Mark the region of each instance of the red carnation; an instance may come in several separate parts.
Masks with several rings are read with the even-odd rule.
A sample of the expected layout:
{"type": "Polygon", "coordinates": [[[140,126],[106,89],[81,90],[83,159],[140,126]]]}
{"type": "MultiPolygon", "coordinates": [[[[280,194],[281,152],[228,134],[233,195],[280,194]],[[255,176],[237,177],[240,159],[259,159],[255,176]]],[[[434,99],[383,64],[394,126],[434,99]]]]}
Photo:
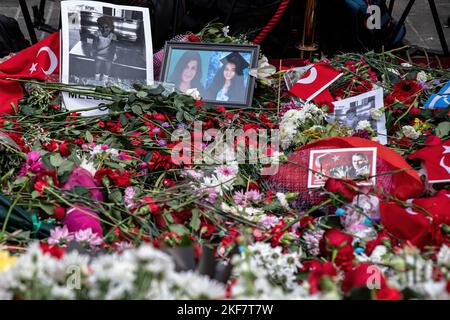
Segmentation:
{"type": "Polygon", "coordinates": [[[45,243],[40,243],[40,248],[42,252],[42,253],[47,254],[47,253],[54,257],[58,259],[60,259],[64,256],[65,250],[64,248],[56,246],[51,246],[45,243]]]}

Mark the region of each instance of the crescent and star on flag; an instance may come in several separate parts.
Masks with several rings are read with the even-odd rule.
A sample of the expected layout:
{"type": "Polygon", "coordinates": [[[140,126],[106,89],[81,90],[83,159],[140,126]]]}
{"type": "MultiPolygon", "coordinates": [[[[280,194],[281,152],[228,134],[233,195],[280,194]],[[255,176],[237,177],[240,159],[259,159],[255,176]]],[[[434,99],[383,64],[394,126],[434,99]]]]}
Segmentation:
{"type": "MultiPolygon", "coordinates": [[[[46,71],[44,68],[41,68],[42,72],[47,76],[53,73],[57,67],[58,63],[58,61],[57,57],[53,51],[47,46],[41,48],[38,52],[36,56],[36,59],[41,53],[42,52],[46,52],[49,58],[50,64],[46,71]]],[[[37,68],[39,64],[38,62],[33,62],[29,68],[30,74],[37,72],[37,68]]]]}

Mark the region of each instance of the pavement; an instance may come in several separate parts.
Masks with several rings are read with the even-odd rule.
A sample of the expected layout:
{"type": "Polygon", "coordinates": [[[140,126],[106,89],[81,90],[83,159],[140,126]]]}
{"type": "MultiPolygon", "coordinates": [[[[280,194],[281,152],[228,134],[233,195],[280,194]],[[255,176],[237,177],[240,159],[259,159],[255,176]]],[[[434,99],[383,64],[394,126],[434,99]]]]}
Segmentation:
{"type": "MultiPolygon", "coordinates": [[[[442,51],[441,47],[429,6],[428,0],[416,0],[405,23],[407,31],[406,36],[404,40],[405,44],[409,44],[435,51],[442,51]]],[[[17,19],[25,37],[29,38],[18,0],[0,0],[0,13],[17,19]]],[[[448,45],[450,47],[450,28],[448,25],[450,17],[450,0],[435,0],[440,19],[448,45]]],[[[59,23],[60,0],[46,0],[45,17],[46,23],[56,28],[58,27],[59,23]]],[[[393,14],[394,18],[399,19],[409,0],[395,0],[393,14]]],[[[31,16],[32,14],[32,6],[39,4],[40,0],[26,0],[31,16]]],[[[46,36],[46,32],[36,31],[38,39],[41,39],[46,36]]]]}

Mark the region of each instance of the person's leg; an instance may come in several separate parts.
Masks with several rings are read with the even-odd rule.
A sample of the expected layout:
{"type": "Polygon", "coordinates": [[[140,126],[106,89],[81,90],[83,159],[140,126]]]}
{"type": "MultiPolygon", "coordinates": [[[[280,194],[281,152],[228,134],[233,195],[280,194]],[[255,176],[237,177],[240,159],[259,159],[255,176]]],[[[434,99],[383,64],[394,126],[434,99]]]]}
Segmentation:
{"type": "Polygon", "coordinates": [[[96,59],[95,62],[95,80],[98,81],[100,80],[101,67],[102,61],[98,59],[96,59]]]}

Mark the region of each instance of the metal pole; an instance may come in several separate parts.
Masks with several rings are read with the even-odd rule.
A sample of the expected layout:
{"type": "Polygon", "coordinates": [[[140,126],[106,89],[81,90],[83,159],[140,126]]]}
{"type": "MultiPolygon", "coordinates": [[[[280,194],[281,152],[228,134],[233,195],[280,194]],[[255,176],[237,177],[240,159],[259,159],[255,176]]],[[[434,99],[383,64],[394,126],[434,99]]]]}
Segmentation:
{"type": "Polygon", "coordinates": [[[26,25],[32,44],[34,44],[38,42],[37,37],[35,32],[33,23],[31,19],[29,11],[27,5],[26,0],[19,0],[19,2],[26,25]]]}
{"type": "Polygon", "coordinates": [[[304,57],[305,52],[309,53],[309,57],[311,57],[312,53],[318,50],[318,45],[314,41],[315,14],[316,4],[316,0],[306,0],[305,11],[304,24],[302,42],[298,47],[301,52],[301,58],[305,58],[304,57]]]}

